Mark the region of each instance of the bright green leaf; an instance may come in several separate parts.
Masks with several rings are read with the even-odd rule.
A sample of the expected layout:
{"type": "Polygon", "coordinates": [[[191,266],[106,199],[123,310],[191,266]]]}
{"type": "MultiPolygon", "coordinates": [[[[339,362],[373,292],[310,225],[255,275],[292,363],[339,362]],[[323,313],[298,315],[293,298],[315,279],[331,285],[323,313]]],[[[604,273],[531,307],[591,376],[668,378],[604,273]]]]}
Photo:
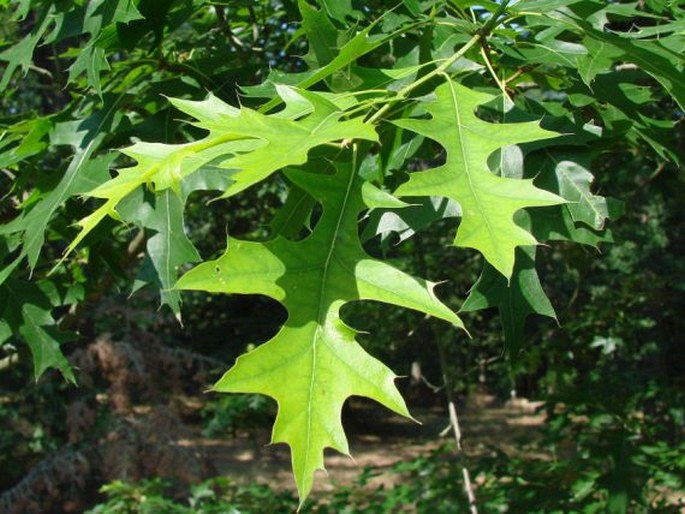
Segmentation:
{"type": "Polygon", "coordinates": [[[323,467],[323,449],[330,447],[348,455],[349,449],[340,419],[340,411],[345,400],[352,395],[368,397],[403,415],[409,415],[404,402],[393,384],[395,374],[365,352],[354,339],[355,332],[340,319],[339,311],[344,303],[359,300],[375,300],[415,309],[462,327],[460,319],[436,298],[433,292],[434,284],[414,278],[381,261],[370,258],[362,249],[357,230],[358,214],[363,208],[396,206],[397,200],[368,184],[355,174],[349,165],[338,164],[335,175],[325,175],[296,171],[288,172],[288,178],[323,204],[323,214],[312,234],[302,241],[295,242],[280,238],[264,243],[230,240],[225,254],[217,260],[204,263],[190,271],[179,280],[177,288],[226,293],[262,294],[282,302],[289,314],[286,324],[273,339],[240,358],[213,388],[217,391],[265,394],[278,400],[279,412],[274,426],[272,441],[288,443],[291,447],[293,468],[300,497],[303,501],[311,490],[314,471],[323,467]]]}
{"type": "Polygon", "coordinates": [[[459,202],[463,216],[454,241],[455,246],[476,248],[499,271],[507,277],[511,277],[514,265],[514,251],[517,246],[537,244],[535,237],[514,223],[513,216],[519,210],[526,207],[543,206],[564,203],[562,198],[533,186],[532,180],[521,180],[497,176],[488,169],[487,163],[489,155],[504,146],[556,137],[559,135],[543,129],[535,122],[494,124],[483,121],[475,113],[478,106],[493,99],[491,95],[471,90],[451,80],[436,89],[437,100],[425,108],[432,117],[428,120],[402,119],[393,123],[439,142],[447,152],[445,165],[426,171],[412,173],[408,182],[400,186],[395,193],[400,196],[443,196],[459,202]]]}
{"type": "Polygon", "coordinates": [[[266,115],[245,107],[238,109],[225,104],[212,95],[206,100],[200,102],[176,99],[169,100],[179,109],[197,118],[195,125],[210,132],[206,137],[196,142],[177,145],[169,145],[158,143],[138,143],[121,151],[137,161],[137,165],[121,170],[118,176],[90,192],[88,196],[105,199],[106,203],[78,223],[83,228],[68,248],[69,252],[106,216],[118,217],[116,208],[120,201],[143,184],[152,185],[156,192],[171,188],[179,194],[181,181],[210,163],[220,169],[236,171],[233,182],[224,193],[223,197],[231,196],[263,180],[276,171],[287,166],[306,163],[309,149],[324,144],[347,139],[359,139],[376,140],[375,130],[360,119],[341,120],[344,112],[324,95],[280,86],[278,90],[286,105],[285,116],[280,113],[266,115]],[[303,114],[303,104],[309,104],[308,112],[303,114]]]}

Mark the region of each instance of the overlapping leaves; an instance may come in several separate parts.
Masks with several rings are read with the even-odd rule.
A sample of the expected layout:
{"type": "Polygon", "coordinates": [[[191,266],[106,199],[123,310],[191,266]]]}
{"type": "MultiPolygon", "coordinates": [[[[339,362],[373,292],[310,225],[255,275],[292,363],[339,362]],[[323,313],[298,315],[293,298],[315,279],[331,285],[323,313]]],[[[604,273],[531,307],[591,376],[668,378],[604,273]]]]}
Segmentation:
{"type": "Polygon", "coordinates": [[[138,143],[122,151],[138,162],[135,166],[121,169],[118,176],[89,192],[88,196],[106,200],[104,204],[78,223],[83,228],[69,247],[70,251],[106,216],[120,218],[115,208],[127,196],[145,183],[158,192],[170,189],[180,194],[182,180],[208,165],[219,169],[236,171],[234,182],[225,192],[224,197],[235,194],[262,180],[281,167],[306,163],[308,150],[316,146],[349,138],[376,140],[376,133],[359,119],[341,120],[343,110],[323,95],[281,86],[278,91],[286,106],[282,112],[271,115],[266,115],[245,107],[239,109],[232,107],[213,96],[201,102],[176,99],[171,100],[176,107],[197,119],[195,125],[209,131],[206,137],[196,142],[177,145],[153,143],[138,143]]]}
{"type": "MultiPolygon", "coordinates": [[[[271,225],[276,238],[264,243],[231,239],[222,258],[197,266],[172,289],[180,265],[200,259],[184,228],[183,209],[190,190],[219,189],[225,197],[237,194],[282,169],[312,161],[312,150],[345,140],[379,141],[373,128],[360,117],[410,83],[430,70],[476,34],[487,35],[475,18],[459,19],[433,3],[403,0],[393,12],[369,24],[350,1],[314,0],[287,3],[303,20],[297,33],[307,38],[306,71],[288,74],[275,66],[269,80],[248,90],[254,96],[271,97],[259,110],[232,107],[212,96],[202,102],[174,99],[170,101],[208,133],[202,140],[184,144],[137,143],[123,152],[137,163],[109,179],[110,156],[103,155],[105,134],[145,137],[145,132],[100,125],[84,127],[83,120],[107,119],[137,123],[161,113],[147,95],[130,112],[107,95],[127,89],[126,78],[158,66],[165,81],[168,70],[182,68],[202,83],[172,94],[197,95],[210,84],[218,94],[231,94],[221,85],[236,79],[238,51],[227,58],[219,73],[191,52],[192,46],[164,47],[165,34],[182,32],[180,23],[168,27],[146,1],[99,1],[70,3],[20,2],[16,17],[23,18],[39,3],[46,7],[27,20],[27,37],[16,45],[3,47],[0,58],[8,63],[0,83],[7,86],[17,69],[32,70],[34,50],[41,44],[76,39],[82,53],[68,56],[69,82],[99,92],[97,106],[74,100],[62,116],[78,121],[53,124],[52,117],[38,119],[31,128],[16,124],[0,138],[0,164],[14,172],[23,161],[44,151],[48,132],[52,145],[69,144],[75,149],[69,168],[44,191],[33,185],[11,192],[20,212],[2,227],[2,257],[13,263],[0,270],[0,344],[17,331],[31,346],[37,375],[52,365],[73,381],[73,374],[59,348],[62,339],[51,311],[65,303],[11,275],[25,258],[34,271],[52,218],[71,196],[82,194],[105,201],[80,223],[73,249],[107,216],[141,224],[148,233],[146,260],[157,273],[163,302],[179,313],[180,289],[198,289],[211,292],[267,295],[283,303],[290,316],[277,336],[240,360],[215,386],[216,391],[263,393],[280,402],[272,440],[291,445],[297,485],[303,499],[310,492],[314,470],[321,467],[324,446],[348,453],[339,410],[348,395],[365,395],[406,416],[406,408],[393,384],[394,373],[364,352],[355,340],[355,332],[340,320],[340,308],[348,301],[375,300],[415,309],[460,326],[459,318],[433,296],[432,284],[414,278],[365,254],[358,236],[358,212],[369,208],[386,209],[371,216],[365,235],[397,233],[401,242],[434,221],[448,217],[461,218],[454,245],[478,249],[488,262],[462,310],[499,307],[512,356],[521,344],[526,316],[532,313],[555,316],[539,281],[534,262],[536,239],[566,239],[593,245],[608,238],[604,225],[612,204],[592,192],[591,155],[571,148],[546,153],[545,162],[527,173],[538,184],[487,167],[498,149],[504,161],[512,145],[560,137],[534,123],[489,123],[475,115],[478,107],[493,97],[448,80],[435,90],[433,102],[417,102],[408,95],[397,95],[406,113],[423,103],[430,119],[399,119],[395,124],[415,133],[407,139],[387,139],[370,153],[381,155],[377,183],[383,183],[383,174],[405,168],[407,154],[423,161],[430,146],[417,133],[442,145],[447,159],[443,166],[415,173],[395,193],[416,204],[410,208],[360,178],[347,150],[315,162],[316,171],[286,171],[292,194],[271,225]],[[120,52],[112,71],[107,62],[108,44],[131,50],[119,37],[153,32],[155,56],[144,68],[136,68],[148,55],[120,52]],[[310,212],[317,201],[324,209],[311,235],[298,242],[302,224],[317,220],[310,212]],[[346,95],[306,91],[314,86],[346,95]],[[101,95],[100,74],[111,78],[101,95]],[[274,114],[265,114],[283,102],[286,108],[274,114]],[[361,105],[351,93],[371,102],[361,105]]],[[[642,13],[641,6],[584,0],[522,0],[512,5],[518,24],[480,41],[494,62],[468,61],[469,83],[485,85],[491,78],[477,75],[501,64],[502,89],[515,90],[520,103],[545,102],[559,110],[568,100],[579,125],[595,120],[614,136],[644,140],[661,156],[678,162],[678,149],[661,138],[674,124],[649,110],[666,96],[652,93],[652,84],[660,84],[682,108],[684,100],[682,20],[636,27],[632,32],[610,31],[608,19],[642,13]]],[[[235,32],[220,15],[222,5],[205,9],[209,39],[227,32],[241,49],[249,31],[235,32]]],[[[491,14],[506,3],[484,2],[491,14]]],[[[474,4],[461,1],[457,11],[474,4]]]]}
{"type": "Polygon", "coordinates": [[[279,237],[264,244],[230,239],[225,253],[219,259],[201,264],[183,276],[175,287],[225,293],[262,294],[278,300],[287,308],[289,315],[287,322],[272,340],[240,358],[213,388],[217,391],[267,394],[278,401],[279,411],[274,427],[272,441],[286,443],[291,446],[293,468],[300,497],[304,499],[311,489],[314,471],[323,467],[323,449],[330,447],[348,455],[349,451],[340,417],[341,406],[349,396],[356,395],[372,398],[398,413],[408,415],[404,402],[393,384],[395,376],[389,369],[366,353],[355,340],[355,332],[340,319],[340,309],[347,301],[374,300],[414,309],[461,326],[459,318],[436,298],[432,291],[434,284],[414,278],[386,263],[371,258],[363,251],[358,234],[358,213],[365,208],[402,206],[399,201],[362,180],[349,163],[338,162],[333,176],[292,170],[287,177],[323,205],[323,213],[314,230],[305,240],[295,242],[279,237]]]}

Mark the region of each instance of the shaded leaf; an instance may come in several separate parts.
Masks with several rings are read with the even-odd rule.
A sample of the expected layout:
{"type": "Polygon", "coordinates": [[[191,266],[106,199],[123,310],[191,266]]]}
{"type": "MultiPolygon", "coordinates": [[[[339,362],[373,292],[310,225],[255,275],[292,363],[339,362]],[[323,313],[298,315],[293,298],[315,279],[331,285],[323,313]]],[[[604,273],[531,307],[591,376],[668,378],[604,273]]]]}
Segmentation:
{"type": "Polygon", "coordinates": [[[548,190],[556,192],[569,202],[561,208],[567,208],[574,222],[582,222],[596,230],[602,230],[609,215],[607,202],[604,197],[593,194],[590,189],[595,176],[589,171],[590,161],[589,153],[580,152],[566,153],[547,151],[544,152],[545,160],[539,168],[540,174],[536,182],[548,190]]]}
{"type": "Polygon", "coordinates": [[[537,314],[556,319],[555,312],[541,285],[535,266],[535,256],[536,248],[532,246],[517,248],[516,264],[510,281],[487,262],[479,278],[472,288],[460,311],[467,312],[497,307],[499,311],[504,334],[505,344],[511,359],[515,361],[524,342],[524,331],[526,318],[531,314],[537,314]]]}
{"type": "Polygon", "coordinates": [[[356,10],[352,6],[352,0],[318,0],[331,18],[344,23],[349,18],[357,19],[362,17],[362,13],[356,10]]]}
{"type": "Polygon", "coordinates": [[[168,189],[156,195],[145,195],[141,187],[122,201],[119,208],[122,218],[129,222],[136,223],[152,232],[146,243],[146,255],[154,273],[148,273],[149,268],[143,265],[133,289],[134,292],[150,282],[157,282],[160,289],[161,303],[169,306],[179,321],[181,320],[180,293],[172,288],[178,277],[179,266],[200,261],[200,256],[185,232],[184,215],[184,207],[189,195],[197,190],[224,190],[231,182],[231,173],[225,170],[215,169],[208,166],[199,170],[181,183],[181,196],[177,195],[168,189]]]}
{"type": "Polygon", "coordinates": [[[136,194],[132,194],[121,208],[122,217],[128,221],[139,223],[154,232],[147,240],[146,247],[147,253],[159,279],[162,305],[168,305],[180,320],[180,292],[171,289],[177,279],[177,268],[183,264],[200,261],[200,257],[197,251],[185,234],[183,212],[184,202],[170,190],[166,190],[157,195],[153,195],[149,202],[143,201],[143,191],[139,189],[136,194]]]}
{"type": "Polygon", "coordinates": [[[53,125],[52,121],[47,118],[34,118],[34,119],[23,121],[12,126],[7,129],[0,139],[0,167],[7,168],[22,161],[27,158],[40,152],[47,147],[47,135],[50,131],[53,125]]]}
{"type": "Polygon", "coordinates": [[[50,313],[53,307],[48,296],[43,292],[39,286],[33,283],[15,280],[9,280],[0,285],[0,317],[4,321],[0,328],[0,344],[12,334],[19,334],[27,343],[33,356],[34,374],[36,381],[48,368],[54,368],[60,371],[67,381],[76,383],[73,372],[60,347],[66,336],[57,332],[55,320],[50,313]]]}
{"type": "Polygon", "coordinates": [[[572,241],[594,247],[598,247],[599,243],[605,242],[610,243],[614,241],[611,229],[606,227],[601,231],[597,231],[584,224],[576,224],[573,220],[569,210],[562,206],[555,206],[537,209],[525,214],[530,220],[531,231],[539,241],[552,241],[557,240],[572,241]]]}
{"type": "Polygon", "coordinates": [[[16,69],[20,67],[24,75],[33,63],[33,53],[41,38],[48,28],[51,21],[52,7],[43,11],[43,17],[38,26],[38,28],[28,35],[22,38],[20,42],[0,52],[0,59],[9,62],[0,80],[0,90],[5,90],[16,69]]]}
{"type": "Polygon", "coordinates": [[[381,242],[386,241],[393,234],[397,236],[399,242],[405,241],[424,228],[436,221],[443,219],[461,216],[461,209],[457,203],[444,197],[423,197],[414,199],[409,197],[404,199],[409,204],[402,208],[396,209],[375,209],[370,212],[368,222],[362,235],[362,240],[369,240],[377,235],[381,235],[381,242]]]}
{"type": "MultiPolygon", "coordinates": [[[[369,35],[374,26],[374,24],[372,24],[360,31],[350,40],[341,47],[337,53],[335,58],[323,67],[308,72],[302,76],[302,80],[296,83],[296,87],[303,89],[307,89],[353,63],[358,59],[374,50],[384,44],[391,39],[391,36],[379,34],[380,35],[369,35]]],[[[262,112],[266,112],[279,104],[280,100],[277,98],[273,98],[259,109],[262,112]]]]}
{"type": "Polygon", "coordinates": [[[330,62],[336,57],[338,44],[338,31],[323,10],[317,10],[304,0],[299,0],[298,4],[302,18],[302,26],[305,31],[309,45],[309,52],[304,58],[311,68],[315,68],[324,66],[330,62]]]}
{"type": "Polygon", "coordinates": [[[105,95],[104,108],[85,119],[53,124],[50,136],[51,143],[55,145],[71,145],[75,151],[67,169],[57,185],[37,202],[31,210],[14,220],[3,228],[4,233],[23,231],[23,247],[19,256],[9,265],[0,271],[0,284],[5,280],[24,258],[28,258],[28,262],[31,269],[35,268],[45,239],[45,233],[54,213],[68,198],[91,190],[109,179],[109,166],[114,159],[114,154],[92,158],[107,135],[109,131],[116,127],[122,118],[118,108],[124,96],[105,95]]]}

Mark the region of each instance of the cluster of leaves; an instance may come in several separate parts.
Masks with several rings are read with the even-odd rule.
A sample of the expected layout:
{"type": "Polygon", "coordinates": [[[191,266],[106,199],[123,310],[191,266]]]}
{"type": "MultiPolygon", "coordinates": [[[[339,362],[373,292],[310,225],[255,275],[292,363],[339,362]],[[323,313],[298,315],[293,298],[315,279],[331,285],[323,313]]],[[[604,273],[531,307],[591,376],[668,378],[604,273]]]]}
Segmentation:
{"type": "Polygon", "coordinates": [[[254,484],[250,485],[238,485],[224,478],[215,478],[192,487],[187,499],[170,499],[168,492],[169,484],[159,479],[147,480],[134,484],[121,481],[114,481],[102,487],[100,492],[107,496],[107,500],[88,510],[86,514],[150,514],[162,512],[172,514],[223,514],[227,513],[246,514],[264,512],[288,512],[295,500],[289,492],[276,493],[267,486],[254,484]]]}
{"type": "Polygon", "coordinates": [[[208,403],[202,410],[202,415],[205,420],[205,427],[203,431],[203,435],[210,437],[230,431],[235,436],[239,430],[249,429],[265,425],[273,418],[272,403],[268,398],[260,395],[226,395],[208,403]]]}
{"type": "Polygon", "coordinates": [[[648,153],[653,164],[681,163],[673,128],[685,105],[683,11],[680,2],[650,1],[629,3],[588,0],[493,2],[403,0],[387,13],[384,1],[358,7],[352,2],[236,2],[129,0],[62,3],[20,0],[4,16],[9,25],[0,58],[6,62],[0,150],[4,204],[0,216],[0,343],[10,353],[22,338],[30,349],[37,377],[54,367],[69,381],[77,380],[62,351],[79,328],[79,313],[112,286],[111,274],[128,283],[131,291],[156,286],[161,304],[181,318],[181,291],[263,295],[283,304],[289,315],[276,336],[239,359],[214,387],[216,391],[267,394],[279,403],[272,441],[289,444],[300,499],[307,498],[326,446],[349,454],[339,412],[349,395],[366,396],[403,415],[410,415],[394,383],[395,374],[361,347],[340,311],[347,304],[367,299],[412,309],[462,329],[463,321],[434,291],[435,282],[415,277],[384,257],[369,255],[370,240],[405,241],[430,224],[446,220],[453,247],[474,249],[483,259],[483,271],[460,308],[463,313],[498,307],[508,353],[515,363],[520,357],[526,319],[531,313],[555,318],[555,311],[542,288],[536,267],[536,244],[560,239],[592,247],[613,239],[606,221],[621,212],[619,203],[595,194],[592,187],[597,159],[609,152],[648,153]],[[209,209],[259,189],[268,183],[287,198],[272,219],[260,219],[263,231],[228,238],[224,252],[212,259],[202,258],[183,214],[210,191],[217,194],[209,209]],[[46,93],[25,100],[20,91],[27,80],[46,93]],[[108,151],[136,140],[117,155],[108,151]],[[302,60],[287,55],[308,49],[302,60]],[[179,111],[192,121],[177,122],[179,111]]]}

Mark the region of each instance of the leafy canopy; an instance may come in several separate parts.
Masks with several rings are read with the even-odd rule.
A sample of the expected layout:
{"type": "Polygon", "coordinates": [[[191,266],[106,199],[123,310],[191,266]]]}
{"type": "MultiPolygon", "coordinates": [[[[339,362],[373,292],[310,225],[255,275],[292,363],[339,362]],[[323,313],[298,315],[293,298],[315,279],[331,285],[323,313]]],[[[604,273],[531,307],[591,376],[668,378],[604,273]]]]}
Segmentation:
{"type": "MultiPolygon", "coordinates": [[[[371,300],[413,309],[463,330],[460,312],[498,307],[507,351],[514,360],[525,348],[525,319],[532,314],[556,317],[538,273],[538,244],[562,240],[594,247],[612,238],[608,222],[620,212],[618,203],[599,194],[594,182],[599,170],[605,183],[614,171],[601,168],[601,157],[610,151],[648,155],[658,170],[683,158],[672,130],[685,105],[683,11],[678,2],[602,2],[598,0],[491,2],[439,2],[399,1],[389,9],[383,2],[285,1],[232,2],[132,0],[81,2],[1,1],[6,29],[0,42],[4,112],[0,121],[0,193],[0,345],[9,353],[25,340],[32,356],[36,378],[52,367],[72,382],[78,379],[64,353],[80,344],[81,313],[109,291],[113,280],[130,291],[153,290],[180,320],[184,291],[268,296],[283,304],[289,316],[276,336],[240,358],[214,386],[214,391],[259,393],[273,397],[280,404],[272,439],[291,446],[294,474],[302,502],[309,493],[325,447],[350,453],[339,414],[349,396],[366,396],[405,416],[410,415],[394,384],[396,374],[364,350],[340,313],[346,303],[371,300]],[[459,248],[473,248],[482,259],[482,275],[475,283],[446,285],[443,290],[470,290],[468,298],[436,298],[433,282],[415,278],[379,251],[436,231],[459,248]],[[258,219],[259,230],[230,236],[224,253],[215,259],[206,248],[202,228],[189,221],[198,213],[242,198],[255,213],[267,187],[283,201],[272,219],[258,219]]],[[[458,268],[440,268],[440,279],[463,277],[458,268]]],[[[213,220],[234,235],[235,217],[213,220]]]]}

